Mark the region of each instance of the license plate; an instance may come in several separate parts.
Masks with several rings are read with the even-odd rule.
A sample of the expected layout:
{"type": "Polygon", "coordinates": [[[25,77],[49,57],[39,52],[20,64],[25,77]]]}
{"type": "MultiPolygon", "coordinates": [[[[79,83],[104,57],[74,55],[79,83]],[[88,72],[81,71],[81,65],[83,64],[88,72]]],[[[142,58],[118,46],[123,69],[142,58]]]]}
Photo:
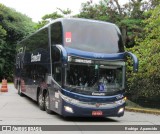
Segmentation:
{"type": "Polygon", "coordinates": [[[92,111],[92,116],[99,116],[103,115],[103,112],[101,111],[92,111]]]}

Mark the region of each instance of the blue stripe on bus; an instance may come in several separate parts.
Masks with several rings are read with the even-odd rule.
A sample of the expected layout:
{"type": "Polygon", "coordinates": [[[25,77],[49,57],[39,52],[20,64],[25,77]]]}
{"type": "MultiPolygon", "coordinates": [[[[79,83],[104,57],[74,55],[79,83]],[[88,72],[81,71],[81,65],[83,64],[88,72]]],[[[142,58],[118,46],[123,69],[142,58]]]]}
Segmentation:
{"type": "Polygon", "coordinates": [[[89,102],[96,102],[94,101],[101,102],[111,102],[119,100],[120,98],[119,99],[117,98],[116,97],[123,94],[123,93],[117,95],[111,96],[94,96],[84,95],[69,91],[65,89],[62,89],[62,94],[74,99],[76,99],[80,101],[89,102]]]}
{"type": "Polygon", "coordinates": [[[119,53],[109,54],[103,53],[99,53],[89,52],[80,50],[72,49],[74,48],[65,47],[66,50],[69,56],[70,55],[79,57],[90,58],[100,59],[107,60],[124,60],[125,58],[125,52],[119,53]]]}

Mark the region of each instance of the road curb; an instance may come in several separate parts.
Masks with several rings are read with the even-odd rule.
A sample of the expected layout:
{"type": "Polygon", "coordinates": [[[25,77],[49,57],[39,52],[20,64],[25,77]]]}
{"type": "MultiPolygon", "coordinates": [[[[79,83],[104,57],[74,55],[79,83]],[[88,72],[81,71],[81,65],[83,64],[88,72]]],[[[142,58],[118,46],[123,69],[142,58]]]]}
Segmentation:
{"type": "Polygon", "coordinates": [[[144,113],[153,114],[160,115],[160,110],[144,109],[138,108],[126,107],[125,109],[126,111],[137,112],[144,113]]]}

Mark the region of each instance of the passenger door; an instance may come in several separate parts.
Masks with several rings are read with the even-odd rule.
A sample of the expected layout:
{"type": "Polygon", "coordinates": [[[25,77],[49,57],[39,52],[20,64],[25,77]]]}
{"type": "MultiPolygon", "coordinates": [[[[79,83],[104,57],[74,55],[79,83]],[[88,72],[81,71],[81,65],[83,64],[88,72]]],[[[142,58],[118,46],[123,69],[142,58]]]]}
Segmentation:
{"type": "Polygon", "coordinates": [[[63,72],[62,67],[61,54],[61,50],[56,47],[57,46],[52,46],[52,52],[51,50],[52,56],[52,77],[53,79],[51,81],[51,88],[49,92],[51,93],[49,94],[53,97],[50,97],[51,110],[56,111],[54,112],[60,113],[61,111],[61,101],[59,95],[59,91],[61,90],[62,82],[62,73],[63,75],[62,70],[63,72]]]}

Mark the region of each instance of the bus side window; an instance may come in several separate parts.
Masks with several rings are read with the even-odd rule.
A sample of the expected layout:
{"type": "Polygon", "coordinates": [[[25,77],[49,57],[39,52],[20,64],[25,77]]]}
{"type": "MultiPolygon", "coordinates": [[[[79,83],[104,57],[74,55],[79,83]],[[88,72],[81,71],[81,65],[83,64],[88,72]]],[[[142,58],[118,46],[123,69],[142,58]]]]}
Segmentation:
{"type": "Polygon", "coordinates": [[[61,80],[62,76],[61,78],[62,73],[62,69],[61,58],[61,52],[56,46],[52,46],[52,60],[53,66],[52,64],[53,75],[54,79],[60,84],[62,83],[62,78],[61,80]]]}
{"type": "Polygon", "coordinates": [[[62,31],[62,26],[61,22],[55,22],[57,23],[53,23],[51,26],[51,44],[54,45],[58,44],[62,44],[62,36],[63,38],[62,31]]]}
{"type": "Polygon", "coordinates": [[[61,64],[59,63],[60,64],[55,64],[54,69],[54,78],[60,85],[61,83],[61,64]]]}
{"type": "Polygon", "coordinates": [[[62,45],[63,40],[62,37],[63,37],[62,34],[63,36],[62,31],[62,26],[61,22],[55,22],[57,23],[53,23],[51,26],[51,41],[52,47],[51,51],[52,55],[52,73],[55,80],[56,81],[60,84],[62,84],[62,70],[61,55],[61,51],[54,45],[58,44],[62,45]]]}

